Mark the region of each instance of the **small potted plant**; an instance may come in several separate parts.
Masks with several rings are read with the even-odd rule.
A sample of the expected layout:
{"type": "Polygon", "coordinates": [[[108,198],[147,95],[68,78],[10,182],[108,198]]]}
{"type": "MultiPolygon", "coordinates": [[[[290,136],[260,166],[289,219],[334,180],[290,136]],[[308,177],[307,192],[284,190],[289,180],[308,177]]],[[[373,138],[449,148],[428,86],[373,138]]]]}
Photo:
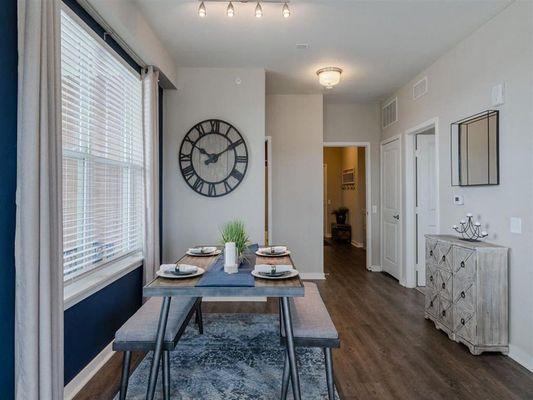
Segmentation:
{"type": "Polygon", "coordinates": [[[224,246],[227,243],[235,243],[235,247],[237,259],[238,260],[237,265],[240,265],[244,258],[245,252],[250,244],[250,241],[243,222],[239,220],[234,220],[225,224],[220,231],[221,237],[221,242],[224,246]]]}
{"type": "Polygon", "coordinates": [[[337,224],[346,224],[347,218],[347,217],[349,210],[347,207],[342,206],[332,212],[333,215],[335,215],[337,224]]]}

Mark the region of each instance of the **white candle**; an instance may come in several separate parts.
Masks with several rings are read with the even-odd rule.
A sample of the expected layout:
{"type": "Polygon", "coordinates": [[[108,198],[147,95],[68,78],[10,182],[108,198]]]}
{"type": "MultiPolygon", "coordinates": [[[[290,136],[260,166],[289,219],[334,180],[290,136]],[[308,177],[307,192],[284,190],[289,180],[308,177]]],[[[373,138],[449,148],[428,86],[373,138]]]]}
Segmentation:
{"type": "Polygon", "coordinates": [[[481,234],[482,236],[486,236],[489,234],[485,231],[482,231],[481,234]]]}
{"type": "Polygon", "coordinates": [[[465,220],[461,220],[460,222],[463,226],[466,222],[465,220]]]}
{"type": "Polygon", "coordinates": [[[225,258],[224,271],[227,273],[236,273],[238,268],[236,261],[237,256],[236,255],[236,246],[234,242],[227,242],[229,243],[225,243],[225,247],[224,254],[225,258]]]}
{"type": "Polygon", "coordinates": [[[471,213],[467,213],[467,215],[465,216],[469,217],[473,217],[473,214],[471,213]]]}
{"type": "Polygon", "coordinates": [[[457,225],[453,225],[452,228],[452,229],[456,229],[459,227],[457,225]]]}
{"type": "Polygon", "coordinates": [[[481,223],[480,222],[476,222],[475,225],[475,226],[479,226],[477,227],[481,226],[481,223]]]}

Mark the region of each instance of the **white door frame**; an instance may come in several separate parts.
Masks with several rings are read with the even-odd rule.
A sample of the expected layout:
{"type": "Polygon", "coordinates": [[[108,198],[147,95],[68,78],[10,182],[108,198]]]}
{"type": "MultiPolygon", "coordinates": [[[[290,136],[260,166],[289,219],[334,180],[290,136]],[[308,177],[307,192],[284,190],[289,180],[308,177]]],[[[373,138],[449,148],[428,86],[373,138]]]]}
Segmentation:
{"type": "Polygon", "coordinates": [[[404,247],[406,256],[405,287],[413,288],[417,286],[416,271],[416,249],[411,244],[417,241],[416,232],[416,180],[415,176],[416,172],[415,163],[415,135],[433,128],[435,135],[435,163],[436,169],[435,173],[436,181],[436,231],[440,232],[439,181],[439,118],[435,117],[419,124],[405,131],[405,157],[406,161],[405,168],[405,191],[405,204],[406,202],[405,216],[406,238],[404,247]]]}
{"type": "Polygon", "coordinates": [[[405,281],[405,276],[403,258],[403,186],[402,182],[403,180],[402,167],[402,149],[403,145],[402,140],[402,135],[398,134],[384,140],[380,141],[380,265],[382,271],[383,265],[383,204],[384,204],[383,197],[383,181],[384,183],[383,174],[383,146],[398,139],[400,148],[399,154],[400,172],[399,200],[400,218],[398,222],[399,224],[399,251],[400,253],[398,258],[399,262],[399,282],[402,286],[406,286],[405,281]]]}
{"type": "Polygon", "coordinates": [[[272,216],[272,136],[265,136],[265,140],[267,145],[267,161],[268,189],[267,197],[268,201],[268,240],[270,245],[272,245],[272,233],[273,229],[272,224],[273,217],[272,216]]]}
{"type": "MultiPolygon", "coordinates": [[[[328,209],[328,205],[327,203],[328,199],[325,199],[326,203],[323,206],[323,210],[325,214],[323,219],[324,219],[325,224],[324,229],[324,237],[326,238],[330,238],[331,234],[329,226],[328,209]]],[[[327,195],[328,186],[327,175],[327,164],[323,162],[323,171],[324,179],[323,183],[324,187],[323,188],[323,196],[325,191],[326,195],[327,198],[327,195]]]]}
{"type": "Polygon", "coordinates": [[[371,210],[372,199],[371,192],[372,187],[371,170],[371,142],[361,142],[356,141],[352,142],[323,142],[323,147],[365,147],[365,171],[366,177],[365,181],[366,199],[366,267],[369,271],[372,269],[371,265],[372,257],[372,213],[368,210],[371,210]]]}

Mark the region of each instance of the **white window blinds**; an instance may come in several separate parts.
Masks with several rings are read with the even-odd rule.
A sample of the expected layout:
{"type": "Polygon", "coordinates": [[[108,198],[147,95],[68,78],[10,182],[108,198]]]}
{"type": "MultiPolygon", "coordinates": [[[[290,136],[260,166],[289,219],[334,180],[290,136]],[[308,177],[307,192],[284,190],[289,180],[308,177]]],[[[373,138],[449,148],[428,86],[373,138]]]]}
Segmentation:
{"type": "Polygon", "coordinates": [[[62,9],[61,22],[62,119],[63,159],[63,205],[64,277],[69,279],[133,252],[142,251],[144,203],[143,186],[142,90],[141,77],[104,43],[92,34],[76,16],[62,9]]]}

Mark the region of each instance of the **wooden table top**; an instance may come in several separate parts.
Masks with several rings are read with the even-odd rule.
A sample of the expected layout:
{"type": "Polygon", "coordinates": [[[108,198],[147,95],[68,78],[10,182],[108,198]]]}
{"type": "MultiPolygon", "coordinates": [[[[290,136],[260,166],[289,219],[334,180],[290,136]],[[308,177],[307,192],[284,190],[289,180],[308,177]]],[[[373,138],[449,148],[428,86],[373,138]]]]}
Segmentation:
{"type": "MultiPolygon", "coordinates": [[[[149,283],[143,288],[143,296],[148,297],[185,296],[200,297],[275,297],[300,297],[304,296],[304,288],[299,276],[281,280],[271,280],[255,278],[255,287],[196,287],[203,275],[194,277],[182,279],[169,279],[157,277],[149,283]]],[[[224,255],[208,257],[195,257],[186,255],[176,262],[200,267],[208,271],[218,257],[222,257],[224,255]]],[[[256,256],[256,264],[283,265],[294,265],[290,256],[278,257],[268,257],[256,256]]]]}

